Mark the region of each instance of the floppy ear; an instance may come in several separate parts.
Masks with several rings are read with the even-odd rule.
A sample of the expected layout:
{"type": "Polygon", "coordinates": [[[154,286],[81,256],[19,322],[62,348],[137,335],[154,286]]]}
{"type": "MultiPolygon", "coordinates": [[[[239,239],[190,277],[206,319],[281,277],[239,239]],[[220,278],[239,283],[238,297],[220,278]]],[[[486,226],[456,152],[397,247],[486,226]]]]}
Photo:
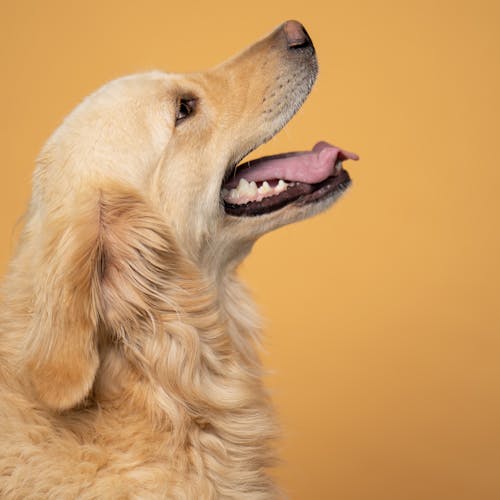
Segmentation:
{"type": "Polygon", "coordinates": [[[72,203],[79,216],[51,217],[51,221],[43,225],[42,256],[35,282],[33,315],[28,335],[27,357],[32,384],[39,398],[52,409],[63,410],[76,405],[86,397],[92,387],[99,364],[98,344],[100,331],[113,336],[137,361],[142,362],[142,335],[153,332],[166,311],[175,311],[175,305],[168,302],[178,281],[173,278],[174,273],[182,272],[183,261],[175,251],[166,226],[135,192],[114,186],[85,201],[72,203]]]}
{"type": "Polygon", "coordinates": [[[37,230],[32,232],[32,240],[25,240],[24,244],[36,246],[37,261],[31,278],[34,284],[31,317],[26,339],[25,364],[33,387],[40,400],[53,409],[60,410],[68,409],[82,401],[90,391],[99,363],[97,343],[97,330],[99,318],[100,273],[101,247],[99,229],[99,207],[96,198],[72,204],[75,214],[67,207],[36,215],[41,218],[37,230]]]}

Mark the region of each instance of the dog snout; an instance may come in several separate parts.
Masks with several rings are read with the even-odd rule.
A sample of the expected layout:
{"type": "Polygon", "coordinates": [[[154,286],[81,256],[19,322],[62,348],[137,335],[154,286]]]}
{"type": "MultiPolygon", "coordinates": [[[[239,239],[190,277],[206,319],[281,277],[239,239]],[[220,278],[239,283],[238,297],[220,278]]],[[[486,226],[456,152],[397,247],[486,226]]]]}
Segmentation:
{"type": "Polygon", "coordinates": [[[295,20],[291,20],[283,23],[283,29],[286,39],[288,49],[293,50],[308,48],[314,49],[311,39],[302,24],[295,20]]]}

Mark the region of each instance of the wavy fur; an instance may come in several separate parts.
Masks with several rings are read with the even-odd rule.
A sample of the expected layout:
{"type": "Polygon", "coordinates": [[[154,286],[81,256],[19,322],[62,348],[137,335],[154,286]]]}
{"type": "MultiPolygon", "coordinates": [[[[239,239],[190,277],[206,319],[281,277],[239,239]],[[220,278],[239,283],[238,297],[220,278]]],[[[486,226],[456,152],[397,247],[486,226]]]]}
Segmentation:
{"type": "MultiPolygon", "coordinates": [[[[5,297],[18,297],[15,309],[4,317],[1,349],[5,382],[10,378],[6,404],[2,404],[2,456],[0,460],[0,490],[5,497],[28,498],[35,488],[38,496],[57,496],[89,498],[139,497],[208,498],[217,496],[267,498],[272,484],[263,471],[273,463],[269,445],[275,433],[254,346],[246,339],[248,324],[228,319],[212,290],[195,269],[183,260],[171,239],[167,227],[136,194],[114,187],[88,203],[79,203],[80,219],[63,221],[57,217],[43,228],[44,247],[37,250],[46,264],[36,272],[37,265],[27,268],[24,256],[15,260],[4,289],[5,297]],[[31,383],[27,394],[14,382],[20,369],[31,383]],[[22,339],[26,340],[12,353],[12,338],[22,339]],[[19,282],[28,284],[21,304],[19,282]],[[56,411],[33,411],[40,405],[56,411]],[[245,352],[241,352],[237,344],[245,344],[245,352]],[[21,314],[35,308],[20,321],[21,314]],[[10,471],[24,471],[19,477],[10,471]],[[58,484],[64,476],[65,486],[58,484]]],[[[232,290],[239,300],[248,301],[239,285],[232,290]]]]}
{"type": "Polygon", "coordinates": [[[227,63],[207,72],[185,76],[155,72],[127,77],[109,83],[78,106],[51,137],[39,156],[33,182],[33,193],[19,245],[4,283],[0,327],[0,497],[9,499],[74,498],[270,499],[279,495],[268,471],[274,464],[273,442],[277,433],[271,405],[263,384],[258,349],[260,328],[249,296],[236,276],[235,269],[261,234],[309,215],[316,209],[292,206],[259,218],[236,218],[225,215],[220,200],[221,183],[229,165],[277,132],[304,100],[310,88],[299,83],[314,80],[316,65],[313,51],[289,51],[283,26],[227,63]],[[179,125],[175,119],[180,98],[198,96],[197,113],[179,125]],[[266,78],[248,80],[248,76],[266,65],[266,78]]]}

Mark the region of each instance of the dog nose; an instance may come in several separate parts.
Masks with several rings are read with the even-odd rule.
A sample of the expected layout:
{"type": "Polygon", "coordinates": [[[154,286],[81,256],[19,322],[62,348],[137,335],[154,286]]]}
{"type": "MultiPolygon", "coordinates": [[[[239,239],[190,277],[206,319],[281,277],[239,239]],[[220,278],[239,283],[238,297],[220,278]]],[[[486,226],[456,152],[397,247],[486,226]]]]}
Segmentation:
{"type": "Polygon", "coordinates": [[[284,23],[283,28],[286,38],[289,49],[295,49],[304,48],[312,46],[312,42],[308,34],[302,25],[302,24],[294,20],[291,20],[284,23]]]}

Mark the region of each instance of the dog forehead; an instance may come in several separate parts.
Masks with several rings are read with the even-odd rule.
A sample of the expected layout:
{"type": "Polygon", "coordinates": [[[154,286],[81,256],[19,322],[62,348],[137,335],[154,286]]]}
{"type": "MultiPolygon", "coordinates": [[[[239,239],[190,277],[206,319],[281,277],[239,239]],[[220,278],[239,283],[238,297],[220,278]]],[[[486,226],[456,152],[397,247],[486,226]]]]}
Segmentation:
{"type": "Polygon", "coordinates": [[[114,121],[123,128],[127,127],[131,123],[142,124],[146,121],[149,126],[162,126],[172,130],[175,126],[176,110],[183,99],[201,99],[204,105],[208,104],[206,98],[210,94],[206,90],[207,83],[202,74],[196,73],[188,74],[155,72],[133,74],[110,81],[88,97],[75,109],[74,114],[83,114],[92,121],[103,119],[114,121]]]}
{"type": "Polygon", "coordinates": [[[154,72],[130,74],[111,81],[102,86],[95,94],[98,97],[108,97],[118,99],[130,99],[151,98],[170,99],[174,102],[179,98],[190,91],[195,92],[202,90],[204,78],[198,73],[187,74],[175,73],[169,73],[158,71],[152,71],[154,72]]]}
{"type": "Polygon", "coordinates": [[[87,97],[83,102],[83,108],[90,108],[94,107],[100,109],[103,113],[107,110],[115,109],[120,106],[130,107],[136,105],[146,106],[150,103],[159,102],[168,103],[169,97],[174,91],[169,75],[161,72],[153,72],[128,75],[108,82],[87,97]]]}

